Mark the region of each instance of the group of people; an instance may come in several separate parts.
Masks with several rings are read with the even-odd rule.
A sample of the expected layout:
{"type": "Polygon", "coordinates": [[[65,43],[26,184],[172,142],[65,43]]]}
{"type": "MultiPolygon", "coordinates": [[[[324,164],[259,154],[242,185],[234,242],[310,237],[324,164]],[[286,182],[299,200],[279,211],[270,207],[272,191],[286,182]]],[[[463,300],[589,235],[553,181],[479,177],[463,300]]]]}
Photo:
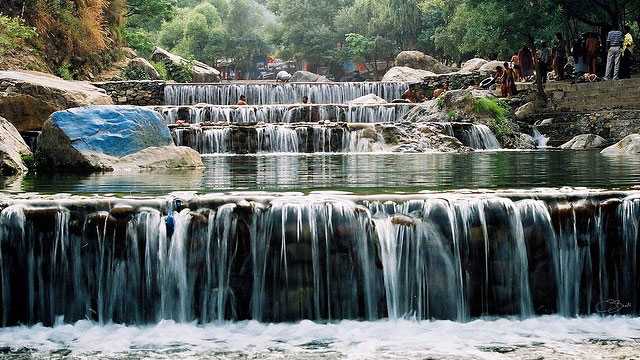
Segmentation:
{"type": "Polygon", "coordinates": [[[425,89],[421,88],[415,88],[411,86],[403,93],[400,100],[394,100],[394,102],[420,103],[421,103],[431,99],[435,99],[444,93],[449,90],[449,86],[448,81],[440,84],[431,92],[425,93],[425,89]]]}
{"type": "MultiPolygon", "coordinates": [[[[526,45],[513,55],[510,62],[506,62],[501,66],[497,67],[496,72],[492,78],[485,80],[481,86],[486,88],[495,86],[500,89],[501,94],[505,97],[515,95],[517,91],[516,82],[532,81],[536,78],[534,71],[537,64],[542,75],[543,83],[550,79],[562,81],[573,75],[576,80],[593,81],[598,79],[598,66],[602,45],[597,33],[584,33],[572,44],[570,53],[567,52],[568,47],[561,33],[557,33],[551,47],[547,41],[541,41],[535,54],[526,45]]],[[[612,79],[616,80],[630,77],[633,58],[634,40],[629,26],[625,26],[622,30],[609,31],[606,43],[606,65],[603,79],[608,80],[612,79]]]]}

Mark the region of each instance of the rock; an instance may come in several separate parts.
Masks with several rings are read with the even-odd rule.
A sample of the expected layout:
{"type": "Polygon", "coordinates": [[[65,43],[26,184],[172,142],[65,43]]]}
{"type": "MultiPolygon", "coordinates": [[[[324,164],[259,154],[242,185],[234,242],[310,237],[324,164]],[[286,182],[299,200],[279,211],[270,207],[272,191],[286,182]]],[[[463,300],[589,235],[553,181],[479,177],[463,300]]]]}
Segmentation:
{"type": "MultiPolygon", "coordinates": [[[[180,67],[190,64],[189,61],[177,55],[171,53],[161,48],[156,47],[151,58],[154,61],[162,61],[166,66],[168,71],[172,77],[175,77],[180,67]]],[[[198,61],[193,61],[191,71],[191,83],[198,83],[219,82],[221,79],[219,71],[208,65],[198,61]]]]}
{"type": "Polygon", "coordinates": [[[467,61],[462,65],[461,72],[468,72],[479,71],[482,66],[488,63],[488,61],[480,58],[474,58],[467,61]]]}
{"type": "Polygon", "coordinates": [[[640,154],[640,134],[631,134],[623,139],[619,142],[601,151],[602,154],[613,155],[624,155],[626,154],[631,155],[635,155],[640,154]]]}
{"type": "Polygon", "coordinates": [[[311,72],[305,71],[296,71],[293,75],[289,80],[289,82],[329,82],[329,80],[325,77],[311,72]]]}
{"type": "MultiPolygon", "coordinates": [[[[139,72],[140,74],[144,74],[146,80],[160,80],[161,76],[155,68],[150,62],[143,58],[139,58],[132,59],[127,66],[127,69],[139,72]]],[[[135,79],[138,80],[143,80],[141,79],[135,79]]]]}
{"type": "Polygon", "coordinates": [[[516,118],[520,120],[523,120],[529,117],[535,113],[536,107],[535,103],[533,102],[529,102],[517,109],[515,113],[516,118]]]}
{"type": "Polygon", "coordinates": [[[480,67],[479,71],[482,72],[488,73],[492,73],[496,72],[498,67],[504,67],[504,61],[499,61],[493,60],[495,61],[489,61],[480,67]]]}
{"type": "Polygon", "coordinates": [[[418,83],[423,81],[426,77],[435,76],[436,74],[430,71],[422,70],[406,67],[395,66],[388,70],[381,81],[386,82],[401,82],[418,83]]]}
{"type": "Polygon", "coordinates": [[[201,166],[200,155],[175,146],[169,130],[159,113],[143,107],[129,106],[94,106],[67,110],[54,113],[46,123],[38,140],[36,160],[40,166],[46,165],[46,170],[79,172],[110,171],[121,168],[144,168],[197,167],[201,166]]]}
{"type": "Polygon", "coordinates": [[[353,104],[372,105],[376,105],[387,104],[388,102],[382,98],[374,94],[371,94],[360,97],[348,102],[348,104],[353,104]]]}
{"type": "Polygon", "coordinates": [[[559,147],[563,149],[580,150],[597,149],[602,148],[606,145],[607,141],[603,138],[597,135],[591,134],[582,134],[575,137],[566,143],[559,147]]]}
{"type": "Polygon", "coordinates": [[[277,73],[276,78],[279,81],[283,82],[287,82],[291,79],[292,75],[286,71],[281,71],[277,73]]]}
{"type": "Polygon", "coordinates": [[[395,225],[410,226],[415,226],[416,224],[416,219],[413,218],[402,214],[395,214],[391,219],[391,223],[395,225]]]}
{"type": "Polygon", "coordinates": [[[516,135],[515,133],[515,138],[513,144],[511,148],[517,149],[528,150],[532,150],[537,148],[537,143],[535,139],[531,136],[527,134],[521,133],[517,133],[516,135]]]}
{"type": "Polygon", "coordinates": [[[133,59],[138,58],[138,54],[137,53],[134,49],[127,47],[123,47],[119,49],[121,50],[121,51],[124,56],[129,59],[133,59]]]}
{"type": "Polygon", "coordinates": [[[424,70],[439,74],[449,73],[455,70],[443,64],[434,58],[419,51],[401,51],[395,59],[395,65],[401,67],[407,67],[420,70],[424,70]]]}
{"type": "Polygon", "coordinates": [[[27,168],[23,161],[22,156],[32,156],[31,151],[15,127],[7,120],[1,117],[0,118],[0,175],[6,176],[18,174],[26,172],[27,168]]]}
{"type": "Polygon", "coordinates": [[[44,123],[53,112],[75,107],[90,105],[112,105],[112,99],[104,91],[85,82],[73,81],[67,81],[49,74],[24,71],[0,71],[0,115],[8,120],[21,132],[41,129],[44,123]]]}
{"type": "Polygon", "coordinates": [[[204,165],[201,156],[196,150],[188,147],[170,145],[162,147],[153,147],[147,148],[133,154],[121,158],[115,168],[132,169],[171,169],[202,168],[204,165]]]}

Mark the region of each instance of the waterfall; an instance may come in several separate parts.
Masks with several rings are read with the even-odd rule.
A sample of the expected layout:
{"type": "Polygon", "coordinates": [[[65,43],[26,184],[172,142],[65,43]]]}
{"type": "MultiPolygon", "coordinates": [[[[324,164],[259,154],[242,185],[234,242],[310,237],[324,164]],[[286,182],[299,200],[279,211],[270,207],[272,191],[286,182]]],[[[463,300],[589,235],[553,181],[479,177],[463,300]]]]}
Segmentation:
{"type": "Polygon", "coordinates": [[[279,152],[286,153],[297,153],[299,148],[298,143],[298,132],[292,128],[281,126],[268,125],[256,128],[257,134],[257,147],[258,151],[275,153],[279,152]]]}
{"type": "Polygon", "coordinates": [[[405,318],[466,321],[483,316],[518,316],[524,318],[537,314],[559,314],[570,317],[607,311],[613,303],[622,314],[638,314],[638,252],[640,205],[639,197],[524,199],[513,200],[495,195],[477,196],[460,194],[453,196],[430,196],[396,201],[364,197],[283,196],[251,202],[208,196],[189,202],[169,214],[164,200],[47,200],[0,202],[0,290],[2,325],[36,322],[52,325],[61,315],[66,323],[88,318],[104,323],[145,324],[167,319],[183,322],[211,322],[248,319],[275,321],[405,318]],[[173,222],[175,231],[167,231],[169,217],[173,222]]]}
{"type": "Polygon", "coordinates": [[[400,104],[356,105],[325,104],[317,105],[277,105],[239,106],[216,105],[178,106],[164,106],[150,107],[162,114],[167,124],[175,124],[178,119],[191,124],[210,123],[217,124],[221,123],[241,125],[249,125],[263,123],[279,124],[286,123],[306,123],[311,122],[315,123],[323,121],[359,123],[391,123],[398,122],[411,109],[413,105],[400,104]]]}
{"type": "Polygon", "coordinates": [[[362,130],[350,131],[343,132],[343,152],[353,153],[360,152],[379,152],[384,151],[384,140],[381,134],[374,131],[376,130],[371,131],[367,128],[362,130]]]}
{"type": "Polygon", "coordinates": [[[499,149],[501,148],[500,145],[495,136],[488,126],[481,124],[472,124],[471,126],[462,130],[464,140],[463,143],[468,146],[474,149],[486,150],[499,149]]]}
{"type": "Polygon", "coordinates": [[[345,83],[300,83],[278,84],[166,84],[164,93],[165,103],[169,105],[194,105],[200,103],[215,105],[235,105],[241,95],[245,95],[250,105],[291,104],[299,103],[305,96],[309,97],[310,102],[314,104],[342,104],[368,94],[374,94],[389,101],[400,98],[408,86],[404,83],[362,82],[345,83]]]}
{"type": "Polygon", "coordinates": [[[342,152],[371,152],[384,151],[384,140],[381,134],[372,129],[350,130],[344,126],[331,126],[311,124],[296,126],[266,124],[261,126],[249,127],[225,127],[215,128],[194,126],[187,128],[175,128],[172,132],[175,143],[179,146],[188,146],[204,154],[237,153],[251,154],[256,153],[319,153],[342,152]]]}
{"type": "Polygon", "coordinates": [[[536,143],[538,148],[543,148],[547,147],[547,144],[549,139],[539,132],[539,130],[534,125],[533,130],[533,137],[536,143]]]}

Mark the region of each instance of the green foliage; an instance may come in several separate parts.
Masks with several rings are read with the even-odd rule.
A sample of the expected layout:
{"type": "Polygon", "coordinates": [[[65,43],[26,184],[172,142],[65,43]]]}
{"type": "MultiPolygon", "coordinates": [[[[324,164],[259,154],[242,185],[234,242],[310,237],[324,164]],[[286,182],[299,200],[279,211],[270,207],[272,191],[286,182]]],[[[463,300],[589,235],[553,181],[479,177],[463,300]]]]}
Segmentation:
{"type": "Polygon", "coordinates": [[[25,45],[27,41],[37,36],[35,28],[29,26],[20,18],[4,16],[0,15],[0,55],[25,45]]]}
{"type": "Polygon", "coordinates": [[[121,74],[122,77],[128,80],[148,80],[150,79],[148,74],[142,69],[138,67],[131,67],[129,66],[124,69],[123,70],[121,74]]]}
{"type": "Polygon", "coordinates": [[[161,79],[166,80],[171,80],[169,76],[168,72],[163,62],[151,62],[151,63],[158,73],[159,74],[161,79]]]}
{"type": "Polygon", "coordinates": [[[354,61],[360,63],[364,62],[371,57],[373,51],[375,47],[375,39],[372,39],[360,34],[354,33],[348,33],[345,38],[346,44],[349,54],[354,61]]]}
{"type": "Polygon", "coordinates": [[[151,36],[147,31],[140,29],[125,29],[124,34],[125,39],[129,46],[137,51],[141,56],[145,57],[149,57],[152,53],[155,48],[155,44],[151,36]]]}
{"type": "Polygon", "coordinates": [[[491,119],[488,125],[499,139],[505,136],[512,134],[513,130],[511,122],[509,118],[511,108],[504,101],[493,98],[484,97],[482,98],[475,99],[474,104],[474,112],[478,114],[490,116],[491,119]]]}
{"type": "Polygon", "coordinates": [[[35,171],[36,167],[36,163],[33,155],[29,154],[30,155],[21,154],[21,158],[23,162],[29,171],[35,171]]]}
{"type": "Polygon", "coordinates": [[[71,68],[71,66],[69,63],[65,63],[60,66],[56,69],[56,75],[63,79],[68,80],[73,80],[73,76],[71,68]]]}
{"type": "MultiPolygon", "coordinates": [[[[168,62],[162,64],[164,68],[165,77],[169,79],[169,80],[173,80],[179,83],[190,83],[193,79],[193,75],[192,71],[194,60],[189,58],[187,61],[182,63],[178,65],[173,63],[168,62]]],[[[159,68],[154,65],[154,67],[159,68]]]]}
{"type": "Polygon", "coordinates": [[[170,20],[174,14],[176,5],[174,0],[127,0],[128,28],[133,29],[158,30],[163,21],[170,20]]]}

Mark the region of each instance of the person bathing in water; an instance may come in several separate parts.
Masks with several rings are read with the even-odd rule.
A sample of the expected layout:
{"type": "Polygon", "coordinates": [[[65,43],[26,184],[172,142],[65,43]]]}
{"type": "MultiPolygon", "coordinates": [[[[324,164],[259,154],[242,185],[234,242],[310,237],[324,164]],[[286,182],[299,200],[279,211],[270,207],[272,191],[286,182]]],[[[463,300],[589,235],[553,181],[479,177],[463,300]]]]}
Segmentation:
{"type": "Polygon", "coordinates": [[[236,105],[240,106],[244,106],[248,105],[245,95],[241,95],[236,105]]]}

